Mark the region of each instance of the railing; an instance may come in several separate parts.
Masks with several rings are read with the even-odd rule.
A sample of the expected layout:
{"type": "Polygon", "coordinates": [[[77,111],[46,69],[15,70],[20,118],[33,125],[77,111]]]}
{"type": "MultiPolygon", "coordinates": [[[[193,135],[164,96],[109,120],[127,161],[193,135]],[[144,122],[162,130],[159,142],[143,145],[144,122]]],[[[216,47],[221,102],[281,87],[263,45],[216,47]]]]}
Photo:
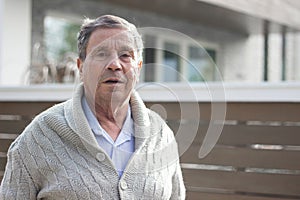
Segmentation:
{"type": "MultiPolygon", "coordinates": [[[[209,90],[222,91],[225,87],[225,99],[219,95],[212,99],[212,93],[207,91],[207,86],[193,86],[194,97],[189,96],[186,89],[178,85],[169,84],[168,91],[176,92],[178,99],[171,98],[163,88],[153,84],[142,88],[140,92],[148,107],[155,109],[165,118],[176,135],[179,145],[184,179],[187,189],[187,199],[239,199],[243,200],[300,199],[300,106],[300,88],[299,84],[275,85],[245,85],[241,86],[233,85],[211,85],[209,90]],[[204,138],[209,134],[209,129],[222,126],[220,137],[209,154],[203,158],[199,158],[199,150],[204,144],[204,138]],[[220,122],[220,116],[212,117],[212,107],[223,108],[225,104],[226,118],[220,122]],[[195,118],[195,108],[200,111],[199,118],[195,118]],[[176,100],[186,98],[182,101],[176,101],[176,100]]],[[[32,119],[36,114],[49,107],[72,96],[73,86],[62,87],[48,86],[42,87],[0,89],[0,169],[2,177],[6,161],[6,151],[11,143],[32,119]]]]}

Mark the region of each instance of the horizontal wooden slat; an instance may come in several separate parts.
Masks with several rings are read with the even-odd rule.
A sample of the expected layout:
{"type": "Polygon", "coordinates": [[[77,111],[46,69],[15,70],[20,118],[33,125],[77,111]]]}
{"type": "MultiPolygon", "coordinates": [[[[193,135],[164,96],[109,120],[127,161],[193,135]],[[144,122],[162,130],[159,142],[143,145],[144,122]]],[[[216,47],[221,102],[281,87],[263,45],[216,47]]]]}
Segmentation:
{"type": "Polygon", "coordinates": [[[0,157],[0,172],[5,170],[6,165],[7,161],[7,158],[5,157],[0,157]]]}
{"type": "MultiPolygon", "coordinates": [[[[205,120],[203,119],[211,120],[211,109],[213,108],[216,112],[216,117],[221,117],[223,106],[226,106],[226,120],[236,120],[245,121],[250,120],[273,121],[300,121],[300,117],[298,114],[300,103],[282,103],[278,102],[274,103],[270,102],[261,102],[243,103],[239,102],[221,103],[208,103],[203,102],[199,103],[183,102],[179,103],[173,102],[146,102],[146,106],[150,107],[155,104],[159,104],[167,111],[167,115],[168,119],[192,119],[200,114],[200,119],[205,120]],[[218,114],[218,110],[220,111],[219,116],[218,114]]],[[[31,115],[35,115],[49,107],[53,106],[57,102],[0,102],[0,114],[8,114],[31,115]]]]}
{"type": "Polygon", "coordinates": [[[220,144],[232,145],[255,144],[259,144],[290,145],[300,145],[300,126],[259,126],[253,125],[249,126],[245,125],[227,125],[223,127],[223,129],[219,141],[220,144]]]}
{"type": "Polygon", "coordinates": [[[299,157],[300,152],[299,151],[267,150],[257,150],[246,148],[230,148],[220,147],[216,146],[205,158],[201,159],[198,158],[198,155],[200,147],[199,145],[193,145],[180,157],[181,162],[186,163],[205,164],[218,165],[231,166],[239,168],[251,167],[260,168],[275,169],[279,169],[300,170],[300,166],[299,157]]]}
{"type": "Polygon", "coordinates": [[[4,175],[4,171],[0,171],[0,184],[2,180],[4,175]]]}
{"type": "Polygon", "coordinates": [[[0,148],[0,152],[2,152],[6,153],[9,147],[14,140],[12,139],[1,139],[0,141],[1,143],[0,148]]]}
{"type": "MultiPolygon", "coordinates": [[[[286,145],[295,146],[300,145],[300,126],[275,126],[239,125],[224,125],[221,130],[221,134],[218,140],[218,144],[234,146],[243,146],[255,144],[261,144],[286,145]]],[[[180,134],[187,136],[188,135],[198,135],[193,137],[193,141],[199,144],[203,142],[205,135],[212,134],[216,134],[208,131],[208,124],[198,124],[195,122],[184,124],[180,124],[180,122],[169,122],[168,124],[173,131],[175,135],[180,134]]],[[[186,140],[186,137],[183,137],[182,140],[186,140]]]]}
{"type": "Polygon", "coordinates": [[[292,175],[261,174],[259,173],[233,172],[220,171],[200,170],[183,169],[183,174],[186,186],[214,188],[234,191],[256,193],[268,194],[298,196],[300,199],[300,192],[299,188],[300,182],[300,176],[292,175]]]}
{"type": "Polygon", "coordinates": [[[146,102],[146,106],[150,109],[152,105],[158,104],[165,110],[166,116],[168,120],[172,120],[193,119],[197,118],[206,119],[210,119],[211,117],[210,118],[211,113],[210,112],[211,108],[211,104],[209,103],[201,103],[200,106],[197,102],[193,103],[187,102],[178,103],[174,102],[156,102],[152,103],[150,102],[146,102]]]}
{"type": "Polygon", "coordinates": [[[15,139],[20,135],[18,134],[4,133],[0,133],[0,140],[3,139],[15,139]]]}
{"type": "MultiPolygon", "coordinates": [[[[289,200],[292,198],[288,198],[276,197],[277,198],[271,197],[264,197],[262,194],[260,197],[258,193],[257,195],[251,194],[246,195],[248,194],[243,195],[239,194],[227,194],[211,193],[199,192],[193,191],[189,191],[187,188],[187,192],[186,199],[189,200],[230,200],[276,200],[289,200]]],[[[213,190],[212,191],[213,193],[213,190]]]]}
{"type": "Polygon", "coordinates": [[[194,119],[200,114],[200,120],[216,120],[223,119],[224,113],[225,112],[227,120],[232,120],[247,121],[251,120],[256,121],[279,121],[286,122],[284,121],[296,122],[300,122],[300,116],[298,111],[300,110],[300,103],[296,103],[288,102],[289,103],[279,102],[274,103],[272,102],[250,102],[252,103],[244,102],[210,103],[203,103],[205,102],[198,103],[198,107],[196,103],[186,102],[182,102],[178,103],[174,102],[162,102],[156,103],[147,102],[147,106],[150,107],[155,104],[159,104],[160,106],[164,108],[167,115],[167,119],[171,120],[194,119]],[[211,113],[212,109],[214,112],[214,118],[212,118],[211,113]]]}
{"type": "Polygon", "coordinates": [[[300,103],[294,103],[290,102],[286,103],[261,102],[253,103],[242,103],[228,103],[227,108],[226,119],[231,120],[235,120],[246,121],[250,120],[267,121],[289,121],[296,122],[300,121],[300,117],[299,113],[300,107],[300,103]]]}
{"type": "MultiPolygon", "coordinates": [[[[211,120],[211,113],[212,107],[216,113],[215,118],[222,118],[223,112],[224,111],[223,106],[226,106],[226,120],[236,120],[245,121],[250,120],[273,121],[300,121],[300,116],[298,115],[298,111],[300,107],[300,103],[282,103],[278,102],[274,103],[270,102],[261,102],[243,103],[239,102],[221,103],[200,102],[202,103],[183,102],[179,103],[173,102],[146,102],[146,106],[150,107],[155,104],[161,105],[165,110],[167,114],[167,119],[195,119],[195,116],[200,116],[201,120],[211,120]]],[[[0,114],[8,114],[31,115],[35,115],[49,107],[53,106],[57,102],[0,102],[0,114]]]]}
{"type": "Polygon", "coordinates": [[[30,122],[30,120],[0,120],[0,133],[5,133],[20,134],[24,129],[30,122]]]}
{"type": "Polygon", "coordinates": [[[14,115],[33,116],[54,105],[56,103],[54,102],[0,102],[0,114],[14,115]]]}

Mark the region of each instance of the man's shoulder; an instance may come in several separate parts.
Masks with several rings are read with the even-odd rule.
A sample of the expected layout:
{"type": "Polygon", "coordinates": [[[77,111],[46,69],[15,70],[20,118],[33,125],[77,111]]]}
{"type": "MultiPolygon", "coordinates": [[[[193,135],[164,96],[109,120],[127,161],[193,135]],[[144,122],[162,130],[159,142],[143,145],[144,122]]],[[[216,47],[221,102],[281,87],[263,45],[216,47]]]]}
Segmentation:
{"type": "Polygon", "coordinates": [[[55,118],[56,120],[65,118],[65,108],[67,105],[69,101],[70,100],[56,104],[49,108],[36,115],[26,128],[24,130],[22,134],[25,132],[33,132],[43,128],[44,127],[48,124],[49,124],[49,119],[55,118]]]}
{"type": "Polygon", "coordinates": [[[52,106],[46,109],[37,115],[36,118],[41,117],[47,115],[52,115],[50,114],[58,115],[62,115],[64,111],[64,108],[69,104],[71,100],[69,100],[55,104],[52,106]]]}
{"type": "Polygon", "coordinates": [[[166,120],[164,118],[163,114],[160,113],[159,115],[159,113],[148,108],[147,107],[148,114],[151,122],[156,123],[158,123],[162,125],[166,124],[166,120]]]}
{"type": "Polygon", "coordinates": [[[23,145],[27,146],[30,143],[34,144],[33,143],[38,140],[38,141],[42,141],[44,137],[52,137],[53,133],[55,133],[54,127],[54,123],[55,124],[60,121],[60,123],[66,123],[65,120],[66,122],[64,115],[64,108],[68,102],[68,101],[60,103],[59,103],[47,109],[35,116],[33,120],[27,125],[20,135],[16,138],[15,142],[11,145],[10,149],[18,148],[22,148],[23,145]]]}
{"type": "Polygon", "coordinates": [[[60,117],[60,116],[62,117],[66,115],[66,113],[71,113],[66,111],[68,108],[71,112],[72,103],[72,99],[68,100],[66,100],[66,101],[55,104],[52,106],[46,109],[40,113],[36,115],[32,121],[32,122],[36,122],[44,119],[51,116],[56,117],[54,116],[60,117]]]}
{"type": "Polygon", "coordinates": [[[162,132],[164,136],[171,135],[169,136],[173,136],[173,132],[172,130],[167,123],[167,122],[164,115],[163,117],[163,114],[160,114],[150,109],[148,109],[149,116],[150,120],[151,126],[154,126],[162,132]]]}

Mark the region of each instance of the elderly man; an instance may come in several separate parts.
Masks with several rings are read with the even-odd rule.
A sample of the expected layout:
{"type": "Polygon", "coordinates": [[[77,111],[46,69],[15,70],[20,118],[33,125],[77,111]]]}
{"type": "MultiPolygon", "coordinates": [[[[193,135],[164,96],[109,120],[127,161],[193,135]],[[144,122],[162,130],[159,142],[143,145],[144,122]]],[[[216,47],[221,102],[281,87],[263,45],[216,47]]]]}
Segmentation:
{"type": "Polygon", "coordinates": [[[120,17],[109,15],[105,15],[93,20],[86,20],[82,26],[78,38],[79,57],[77,63],[82,83],[77,88],[72,99],[57,105],[39,114],[10,147],[8,154],[8,160],[5,174],[1,186],[0,195],[1,199],[98,199],[185,199],[185,191],[179,161],[177,145],[173,133],[165,123],[157,114],[146,108],[139,96],[134,90],[142,65],[142,56],[143,44],[135,26],[120,17]]]}

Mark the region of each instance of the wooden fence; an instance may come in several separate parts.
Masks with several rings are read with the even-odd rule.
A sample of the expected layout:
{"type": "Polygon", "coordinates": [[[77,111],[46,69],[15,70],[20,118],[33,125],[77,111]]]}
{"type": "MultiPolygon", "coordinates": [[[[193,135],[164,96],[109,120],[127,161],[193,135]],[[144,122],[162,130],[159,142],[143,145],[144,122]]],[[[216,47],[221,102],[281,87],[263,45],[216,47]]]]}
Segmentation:
{"type": "MultiPolygon", "coordinates": [[[[200,147],[207,132],[211,114],[210,116],[211,103],[198,103],[201,113],[201,119],[198,131],[196,136],[188,150],[181,156],[181,160],[185,182],[188,190],[187,199],[219,199],[260,200],[283,199],[300,199],[300,103],[244,102],[237,102],[227,103],[227,108],[226,117],[220,138],[210,153],[205,158],[200,159],[198,155],[200,147]]],[[[188,134],[195,123],[194,119],[186,119],[184,125],[177,121],[178,115],[169,120],[170,126],[176,131],[179,126],[185,126],[180,130],[188,134]]],[[[175,103],[163,103],[162,106],[173,113],[179,112],[179,105],[175,103]]]]}
{"type": "MultiPolygon", "coordinates": [[[[202,102],[196,103],[200,111],[200,121],[188,115],[183,116],[180,107],[184,107],[192,113],[194,109],[190,102],[146,102],[147,106],[160,104],[167,114],[167,121],[176,134],[183,135],[188,135],[196,130],[197,134],[187,149],[182,152],[181,161],[185,183],[187,188],[187,199],[204,199],[208,200],[219,199],[225,200],[230,199],[248,200],[295,199],[300,199],[300,103],[296,102],[227,102],[226,117],[220,138],[210,153],[205,157],[200,159],[198,153],[211,121],[211,110],[212,104],[208,102],[202,102]]],[[[0,173],[2,179],[6,163],[6,152],[11,143],[32,119],[36,114],[58,102],[36,101],[1,101],[0,106],[0,173]]],[[[212,124],[219,125],[223,122],[216,122],[212,124]]],[[[179,138],[179,148],[182,143],[179,138]]]]}

